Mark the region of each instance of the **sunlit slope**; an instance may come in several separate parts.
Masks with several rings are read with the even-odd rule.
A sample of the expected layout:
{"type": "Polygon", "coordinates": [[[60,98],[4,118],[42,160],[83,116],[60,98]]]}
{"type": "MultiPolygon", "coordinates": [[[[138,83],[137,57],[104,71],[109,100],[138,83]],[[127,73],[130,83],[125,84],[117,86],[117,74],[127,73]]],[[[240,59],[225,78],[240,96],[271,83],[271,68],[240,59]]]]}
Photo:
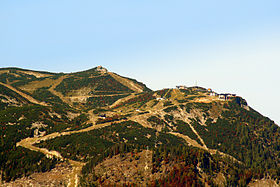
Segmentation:
{"type": "Polygon", "coordinates": [[[229,186],[246,185],[267,176],[275,183],[280,175],[280,128],[271,120],[262,115],[249,106],[244,98],[231,94],[227,97],[220,95],[202,87],[192,87],[180,89],[166,89],[155,91],[148,89],[144,84],[132,79],[120,76],[100,66],[89,70],[73,73],[52,73],[12,68],[0,69],[0,129],[1,137],[0,141],[1,167],[2,180],[9,181],[24,176],[28,176],[35,172],[52,172],[51,168],[58,168],[59,164],[66,163],[68,172],[65,180],[70,182],[66,185],[74,186],[79,183],[83,185],[109,185],[116,184],[121,185],[128,184],[151,185],[158,184],[170,186],[179,185],[212,185],[229,186]],[[24,169],[17,169],[18,164],[24,169]],[[36,168],[39,163],[43,163],[40,167],[36,168]],[[25,159],[21,162],[22,154],[25,159]]]}

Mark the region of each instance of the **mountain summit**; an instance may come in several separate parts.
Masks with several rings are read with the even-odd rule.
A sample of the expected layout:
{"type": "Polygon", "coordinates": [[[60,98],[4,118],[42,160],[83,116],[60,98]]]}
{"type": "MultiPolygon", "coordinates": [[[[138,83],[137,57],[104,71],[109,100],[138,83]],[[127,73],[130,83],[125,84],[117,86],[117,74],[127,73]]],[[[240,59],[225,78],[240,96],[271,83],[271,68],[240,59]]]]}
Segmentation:
{"type": "Polygon", "coordinates": [[[244,98],[230,93],[216,93],[210,88],[178,86],[177,88],[153,91],[144,84],[133,79],[121,76],[108,70],[101,66],[89,70],[73,73],[55,73],[27,70],[16,68],[0,68],[0,131],[1,135],[0,148],[0,170],[2,186],[18,186],[22,185],[49,186],[96,186],[126,185],[153,186],[244,186],[248,185],[271,186],[279,184],[280,176],[280,128],[271,120],[262,115],[249,106],[244,98]]]}
{"type": "Polygon", "coordinates": [[[107,73],[109,71],[107,69],[101,66],[99,66],[95,69],[98,71],[103,73],[107,73]]]}

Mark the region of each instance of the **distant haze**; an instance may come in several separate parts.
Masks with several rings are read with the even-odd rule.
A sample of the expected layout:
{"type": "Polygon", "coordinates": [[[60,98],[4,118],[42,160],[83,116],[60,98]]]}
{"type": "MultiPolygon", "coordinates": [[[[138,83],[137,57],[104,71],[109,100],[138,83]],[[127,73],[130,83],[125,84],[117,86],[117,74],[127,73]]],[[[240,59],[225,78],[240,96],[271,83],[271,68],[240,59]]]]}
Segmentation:
{"type": "Polygon", "coordinates": [[[139,80],[154,90],[179,85],[193,86],[196,81],[199,86],[210,88],[220,93],[225,92],[235,93],[245,98],[250,106],[280,124],[280,96],[279,76],[280,62],[280,1],[273,0],[224,1],[220,0],[210,1],[206,0],[188,1],[179,0],[175,1],[151,1],[145,0],[141,1],[111,0],[100,1],[82,0],[57,1],[53,0],[45,1],[16,1],[0,1],[0,67],[16,67],[57,72],[70,72],[88,69],[100,65],[104,66],[109,70],[139,80]]]}

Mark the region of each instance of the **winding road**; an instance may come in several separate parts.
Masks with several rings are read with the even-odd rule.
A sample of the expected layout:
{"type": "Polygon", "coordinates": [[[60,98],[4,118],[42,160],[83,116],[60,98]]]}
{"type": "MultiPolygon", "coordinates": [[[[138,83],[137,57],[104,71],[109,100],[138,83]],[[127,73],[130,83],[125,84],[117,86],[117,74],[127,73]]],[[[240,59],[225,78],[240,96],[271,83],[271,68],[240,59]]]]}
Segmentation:
{"type": "MultiPolygon", "coordinates": [[[[50,158],[55,157],[61,160],[64,160],[69,162],[73,168],[71,173],[69,174],[68,185],[70,187],[77,187],[79,183],[79,176],[81,172],[82,168],[85,164],[85,163],[72,160],[65,158],[58,152],[53,150],[49,150],[45,148],[40,148],[33,145],[44,141],[62,136],[91,131],[96,129],[103,128],[112,124],[112,122],[105,123],[96,125],[97,116],[93,114],[92,110],[88,111],[89,119],[88,123],[92,123],[93,125],[89,127],[83,129],[63,132],[56,132],[40,137],[30,137],[22,140],[15,145],[17,146],[21,146],[30,150],[40,152],[47,156],[46,157],[50,158]]],[[[199,135],[195,128],[189,124],[192,130],[199,138],[203,145],[198,144],[196,141],[185,135],[181,134],[177,132],[168,132],[173,135],[184,139],[188,144],[208,151],[212,154],[216,154],[218,152],[220,155],[228,157],[238,162],[238,160],[231,156],[221,152],[220,151],[207,148],[207,147],[203,140],[199,135]]],[[[135,121],[146,128],[150,128],[155,129],[150,125],[147,124],[146,117],[148,116],[158,114],[154,111],[149,110],[149,114],[137,115],[130,116],[128,120],[135,121]]],[[[186,118],[181,109],[180,114],[181,118],[186,118]]],[[[119,123],[127,120],[122,120],[113,123],[119,123]]],[[[63,78],[56,83],[59,83],[63,78]]],[[[51,90],[55,92],[53,88],[51,90]]]]}
{"type": "MultiPolygon", "coordinates": [[[[69,176],[69,180],[68,187],[77,187],[79,182],[79,177],[78,177],[81,172],[82,168],[85,164],[86,163],[76,161],[62,157],[62,156],[59,152],[52,150],[51,151],[45,148],[41,148],[34,146],[34,144],[51,139],[53,139],[62,136],[68,135],[85,132],[90,131],[96,129],[103,128],[112,124],[112,122],[108,122],[103,124],[93,125],[84,129],[71,131],[63,132],[56,132],[40,137],[29,137],[17,142],[16,146],[21,146],[30,150],[40,152],[44,154],[47,158],[51,158],[55,157],[61,160],[69,161],[69,162],[73,168],[72,172],[69,176]]],[[[125,120],[121,120],[113,123],[119,123],[124,121],[125,120]]],[[[92,120],[98,118],[91,118],[91,122],[95,122],[92,120]]]]}

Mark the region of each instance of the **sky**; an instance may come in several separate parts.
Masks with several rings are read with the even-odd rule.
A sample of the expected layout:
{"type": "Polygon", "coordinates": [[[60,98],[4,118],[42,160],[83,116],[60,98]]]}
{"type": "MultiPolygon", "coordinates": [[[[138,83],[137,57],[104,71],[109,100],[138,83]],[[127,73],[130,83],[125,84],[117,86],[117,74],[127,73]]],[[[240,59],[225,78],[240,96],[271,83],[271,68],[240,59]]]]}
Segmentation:
{"type": "Polygon", "coordinates": [[[279,74],[280,66],[280,0],[194,0],[152,0],[133,1],[129,0],[104,0],[100,1],[90,0],[15,0],[11,1],[0,1],[0,67],[15,67],[56,72],[74,72],[88,69],[101,65],[110,71],[139,80],[154,90],[165,88],[170,88],[180,85],[193,86],[196,82],[200,87],[211,88],[219,93],[228,92],[237,94],[245,98],[251,107],[280,124],[280,84],[280,78],[279,74]]]}

